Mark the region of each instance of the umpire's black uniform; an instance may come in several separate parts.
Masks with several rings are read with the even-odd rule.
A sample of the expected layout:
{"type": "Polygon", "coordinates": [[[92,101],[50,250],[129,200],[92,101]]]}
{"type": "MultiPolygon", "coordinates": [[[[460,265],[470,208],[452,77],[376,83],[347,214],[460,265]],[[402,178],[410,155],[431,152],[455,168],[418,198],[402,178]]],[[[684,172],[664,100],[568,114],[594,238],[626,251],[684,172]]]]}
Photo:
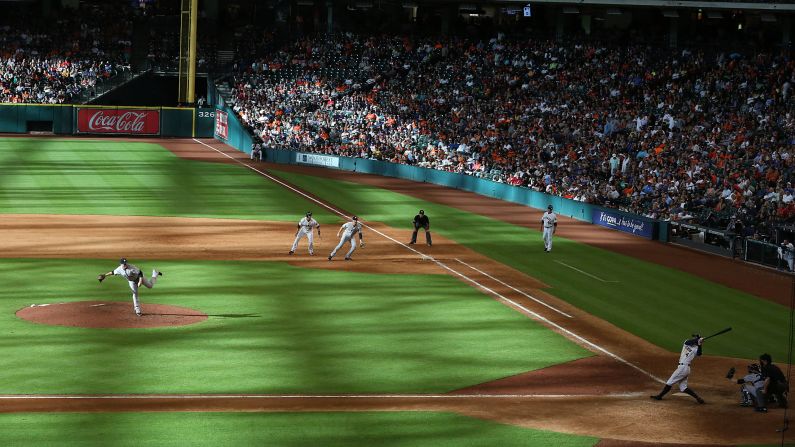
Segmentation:
{"type": "Polygon", "coordinates": [[[425,230],[426,241],[428,246],[432,246],[432,241],[431,234],[429,230],[430,223],[427,215],[425,215],[424,210],[420,210],[418,215],[415,216],[413,222],[414,229],[410,243],[411,245],[416,243],[417,234],[419,229],[422,228],[425,230]]]}

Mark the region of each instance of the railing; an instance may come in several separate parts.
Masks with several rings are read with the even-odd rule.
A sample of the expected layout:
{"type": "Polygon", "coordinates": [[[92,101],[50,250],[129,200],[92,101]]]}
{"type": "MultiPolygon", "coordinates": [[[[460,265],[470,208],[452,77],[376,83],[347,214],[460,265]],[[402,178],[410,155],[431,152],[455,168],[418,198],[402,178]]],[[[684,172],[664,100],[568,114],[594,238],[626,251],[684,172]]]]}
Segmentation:
{"type": "Polygon", "coordinates": [[[93,101],[112,90],[146,73],[147,71],[134,72],[129,70],[125,70],[114,76],[97,84],[81,93],[80,97],[76,99],[75,103],[82,104],[88,104],[93,101]]]}
{"type": "Polygon", "coordinates": [[[719,230],[689,223],[677,222],[670,222],[670,242],[704,251],[722,256],[741,259],[744,261],[786,271],[790,270],[787,259],[795,254],[787,251],[785,247],[770,242],[744,237],[731,232],[719,230]]]}

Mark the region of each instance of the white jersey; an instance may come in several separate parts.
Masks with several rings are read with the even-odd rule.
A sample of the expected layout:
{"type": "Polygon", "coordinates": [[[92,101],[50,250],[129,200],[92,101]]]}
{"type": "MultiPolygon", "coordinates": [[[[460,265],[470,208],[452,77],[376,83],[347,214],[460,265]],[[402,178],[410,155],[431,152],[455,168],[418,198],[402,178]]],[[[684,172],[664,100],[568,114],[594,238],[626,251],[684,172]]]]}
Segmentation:
{"type": "Polygon", "coordinates": [[[543,228],[553,228],[554,226],[557,222],[557,218],[555,213],[554,212],[546,211],[542,217],[541,222],[542,222],[543,228]]]}
{"type": "Polygon", "coordinates": [[[689,365],[698,354],[699,347],[695,342],[691,345],[686,342],[683,346],[679,359],[679,363],[685,365],[689,365]]]}
{"type": "Polygon", "coordinates": [[[343,231],[343,237],[351,237],[358,233],[362,230],[362,226],[360,222],[348,222],[342,225],[341,228],[343,231]]]}
{"type": "Polygon", "coordinates": [[[122,276],[129,281],[137,281],[142,272],[135,266],[131,264],[127,264],[127,268],[126,269],[121,266],[117,267],[113,272],[114,275],[122,276]]]}
{"type": "Polygon", "coordinates": [[[311,218],[304,217],[299,221],[298,225],[299,227],[307,232],[311,232],[313,228],[319,227],[319,224],[315,219],[311,218]]]}

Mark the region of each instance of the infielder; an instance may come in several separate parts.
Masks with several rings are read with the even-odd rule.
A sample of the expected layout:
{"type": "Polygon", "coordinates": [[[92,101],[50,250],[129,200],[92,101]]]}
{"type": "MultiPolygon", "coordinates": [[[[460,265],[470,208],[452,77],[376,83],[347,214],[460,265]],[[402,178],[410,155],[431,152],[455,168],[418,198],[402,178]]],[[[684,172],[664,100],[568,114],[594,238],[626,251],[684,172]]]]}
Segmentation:
{"type": "Polygon", "coordinates": [[[557,219],[556,215],[553,211],[553,206],[549,204],[547,211],[543,215],[541,220],[542,226],[542,231],[544,244],[544,248],[545,252],[551,252],[552,248],[552,235],[555,233],[557,225],[557,219]]]}
{"type": "Polygon", "coordinates": [[[115,269],[106,273],[98,275],[98,279],[100,283],[108,276],[121,276],[127,279],[132,293],[134,308],[136,315],[140,317],[142,313],[138,295],[138,288],[143,285],[150,289],[153,288],[157,280],[158,276],[162,276],[162,273],[155,269],[153,270],[151,279],[146,279],[140,269],[134,265],[128,263],[126,258],[121,258],[119,266],[115,269]]]}
{"type": "Polygon", "coordinates": [[[704,338],[695,333],[692,338],[685,341],[680,355],[678,367],[671,376],[662,390],[659,394],[650,396],[653,400],[662,400],[663,396],[669,392],[674,384],[679,383],[679,387],[680,391],[690,395],[696,399],[699,404],[705,404],[704,400],[688,387],[688,377],[690,373],[690,365],[696,356],[702,355],[702,346],[704,338]]]}
{"type": "Polygon", "coordinates": [[[316,228],[318,236],[320,237],[320,226],[318,222],[312,218],[312,212],[307,212],[304,218],[299,221],[297,225],[297,229],[294,242],[289,252],[289,255],[294,254],[300,240],[305,236],[307,237],[309,244],[309,254],[314,256],[313,235],[313,229],[316,228]]]}
{"type": "Polygon", "coordinates": [[[345,260],[351,260],[351,256],[356,249],[355,235],[358,233],[360,245],[363,249],[365,246],[365,242],[363,241],[362,226],[357,216],[353,216],[351,221],[343,224],[337,232],[338,237],[342,231],[342,236],[338,245],[334,249],[328,257],[328,260],[331,261],[338,251],[346,242],[350,242],[351,246],[345,257],[345,260]]]}

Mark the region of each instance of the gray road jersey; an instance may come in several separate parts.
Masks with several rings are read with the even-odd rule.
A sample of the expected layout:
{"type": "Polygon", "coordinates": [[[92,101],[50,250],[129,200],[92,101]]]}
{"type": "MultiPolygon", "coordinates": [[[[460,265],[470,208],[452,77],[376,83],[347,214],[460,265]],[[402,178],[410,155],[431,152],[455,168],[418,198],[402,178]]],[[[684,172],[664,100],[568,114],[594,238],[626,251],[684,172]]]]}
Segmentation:
{"type": "Polygon", "coordinates": [[[126,269],[121,266],[118,267],[113,271],[114,275],[122,276],[129,281],[137,281],[141,273],[140,269],[133,265],[128,264],[126,269]]]}

